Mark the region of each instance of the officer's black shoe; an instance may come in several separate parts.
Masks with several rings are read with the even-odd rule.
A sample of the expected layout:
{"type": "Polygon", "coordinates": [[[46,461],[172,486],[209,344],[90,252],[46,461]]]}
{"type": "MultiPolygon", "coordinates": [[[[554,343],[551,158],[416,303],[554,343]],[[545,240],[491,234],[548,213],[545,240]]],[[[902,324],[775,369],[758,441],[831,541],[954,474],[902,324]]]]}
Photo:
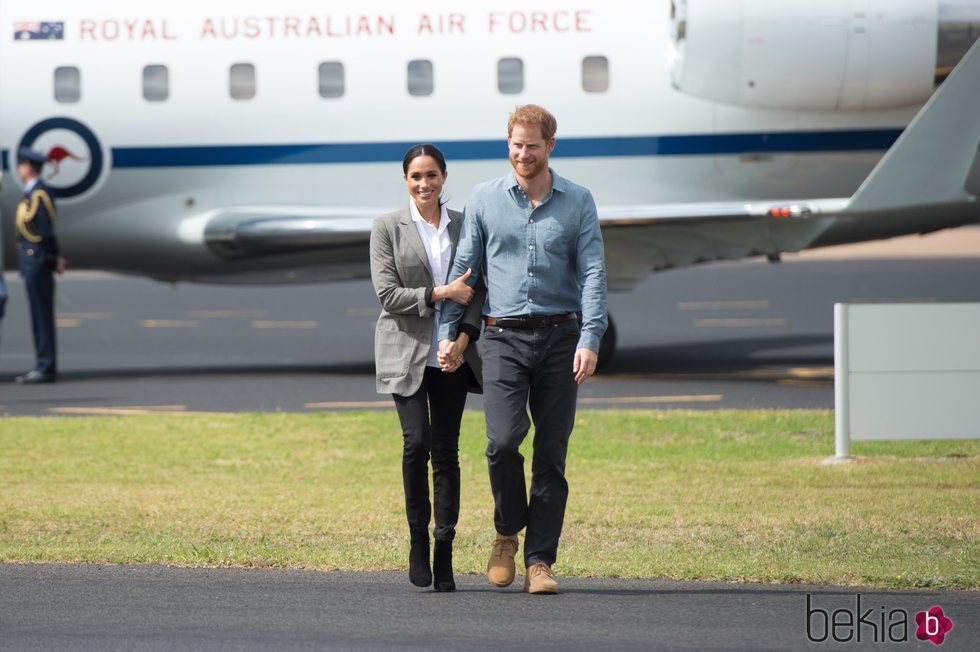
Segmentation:
{"type": "Polygon", "coordinates": [[[54,383],[56,382],[56,374],[45,374],[37,370],[32,370],[26,374],[16,377],[15,380],[18,384],[31,384],[54,383]]]}

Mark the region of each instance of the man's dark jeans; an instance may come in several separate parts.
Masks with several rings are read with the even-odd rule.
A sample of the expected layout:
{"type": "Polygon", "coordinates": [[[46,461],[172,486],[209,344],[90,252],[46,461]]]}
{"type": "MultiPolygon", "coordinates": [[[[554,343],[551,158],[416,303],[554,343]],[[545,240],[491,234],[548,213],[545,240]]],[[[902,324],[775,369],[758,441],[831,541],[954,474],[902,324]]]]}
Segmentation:
{"type": "Polygon", "coordinates": [[[495,526],[500,535],[513,535],[526,527],[524,555],[526,565],[555,563],[568,493],[568,486],[564,476],[567,447],[574,423],[578,385],[574,381],[573,364],[579,333],[578,322],[570,321],[551,326],[535,329],[487,327],[482,338],[484,406],[488,440],[487,454],[491,487],[495,503],[495,526]],[[530,498],[528,502],[522,455],[519,449],[529,430],[532,419],[535,427],[530,498]]]}

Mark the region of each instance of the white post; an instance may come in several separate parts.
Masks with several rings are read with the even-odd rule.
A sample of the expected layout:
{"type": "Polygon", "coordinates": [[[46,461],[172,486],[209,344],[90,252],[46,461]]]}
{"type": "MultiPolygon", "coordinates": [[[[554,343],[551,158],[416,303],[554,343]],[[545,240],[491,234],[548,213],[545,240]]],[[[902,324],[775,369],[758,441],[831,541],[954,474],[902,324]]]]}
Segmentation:
{"type": "Polygon", "coordinates": [[[848,304],[836,303],[834,307],[834,362],[835,384],[835,456],[834,461],[844,461],[849,459],[850,430],[849,379],[848,332],[848,304]]]}

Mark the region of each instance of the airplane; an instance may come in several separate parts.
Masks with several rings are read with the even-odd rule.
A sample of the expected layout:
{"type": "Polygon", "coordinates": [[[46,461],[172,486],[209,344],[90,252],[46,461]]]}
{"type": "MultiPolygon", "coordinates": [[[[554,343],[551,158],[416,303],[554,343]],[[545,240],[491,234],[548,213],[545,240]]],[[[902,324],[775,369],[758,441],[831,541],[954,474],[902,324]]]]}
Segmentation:
{"type": "MultiPolygon", "coordinates": [[[[7,1],[0,9],[0,91],[1,204],[4,262],[14,264],[12,216],[22,190],[11,169],[20,146],[46,152],[45,180],[59,199],[58,237],[71,268],[108,270],[166,281],[238,284],[324,282],[368,276],[367,244],[372,220],[406,202],[399,161],[409,146],[424,141],[438,144],[449,158],[448,204],[461,208],[472,185],[508,172],[505,120],[515,105],[532,102],[550,108],[560,122],[553,165],[562,175],[590,188],[600,209],[610,290],[627,291],[655,271],[701,263],[764,256],[775,262],[786,252],[944,229],[978,221],[980,117],[980,0],[647,0],[499,0],[490,4],[436,0],[420,5],[384,0],[353,4],[301,0],[181,3],[164,9],[123,0],[53,1],[42,3],[7,1]]],[[[608,362],[616,344],[612,321],[599,357],[608,362]]]]}

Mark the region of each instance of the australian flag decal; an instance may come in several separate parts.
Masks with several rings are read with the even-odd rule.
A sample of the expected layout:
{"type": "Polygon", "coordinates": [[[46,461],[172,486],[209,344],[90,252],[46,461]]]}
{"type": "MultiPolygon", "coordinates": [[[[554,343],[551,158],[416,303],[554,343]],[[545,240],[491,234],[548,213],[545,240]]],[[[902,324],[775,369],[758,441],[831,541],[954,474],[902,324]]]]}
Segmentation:
{"type": "Polygon", "coordinates": [[[64,22],[14,22],[14,36],[15,40],[63,40],[64,36],[64,22]]]}

